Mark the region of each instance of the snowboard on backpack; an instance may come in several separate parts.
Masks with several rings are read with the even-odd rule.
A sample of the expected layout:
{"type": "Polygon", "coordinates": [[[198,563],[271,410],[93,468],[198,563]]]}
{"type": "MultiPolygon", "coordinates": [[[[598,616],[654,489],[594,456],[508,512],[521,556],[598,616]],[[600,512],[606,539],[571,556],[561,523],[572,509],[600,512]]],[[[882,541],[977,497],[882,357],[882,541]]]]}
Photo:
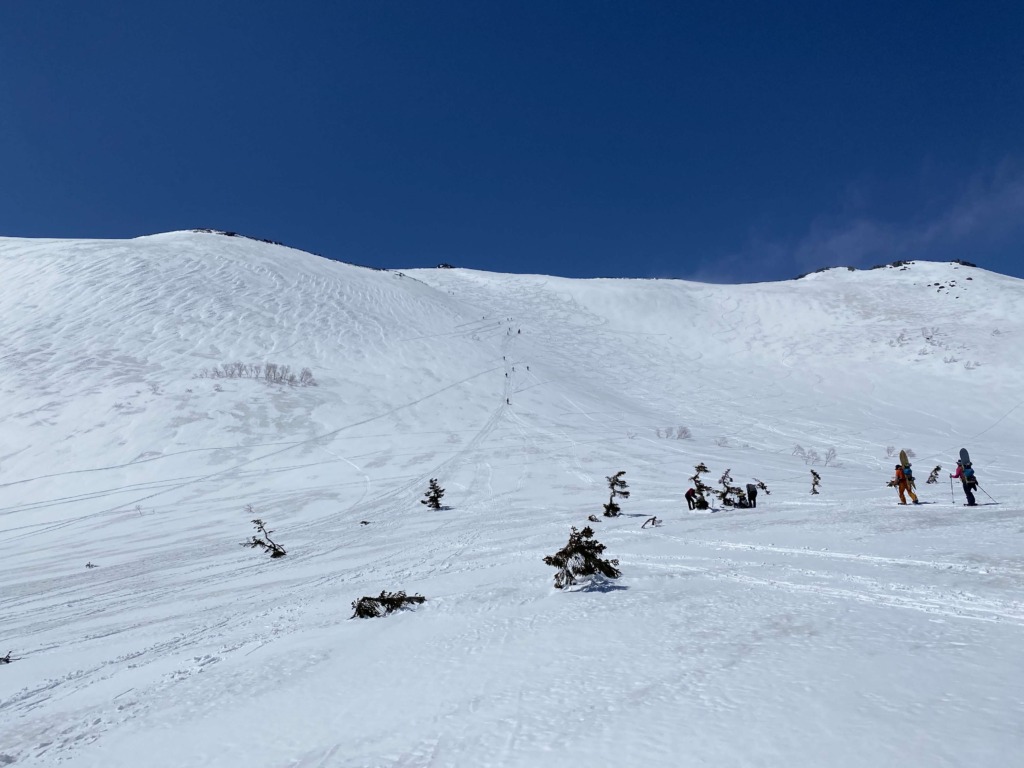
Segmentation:
{"type": "Polygon", "coordinates": [[[966,485],[970,486],[972,490],[977,490],[979,486],[976,474],[972,466],[969,454],[966,448],[962,448],[959,453],[962,466],[963,481],[966,485]]]}
{"type": "Polygon", "coordinates": [[[911,489],[915,489],[916,487],[908,456],[905,450],[901,450],[899,454],[899,459],[909,486],[911,489]]]}

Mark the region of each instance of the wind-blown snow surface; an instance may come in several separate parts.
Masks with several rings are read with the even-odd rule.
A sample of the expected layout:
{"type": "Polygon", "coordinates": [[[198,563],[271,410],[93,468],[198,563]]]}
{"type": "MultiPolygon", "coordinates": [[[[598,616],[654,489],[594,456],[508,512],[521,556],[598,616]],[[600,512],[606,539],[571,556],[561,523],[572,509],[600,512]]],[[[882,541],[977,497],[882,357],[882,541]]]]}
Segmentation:
{"type": "Polygon", "coordinates": [[[865,272],[834,270],[787,283],[721,286],[672,281],[576,280],[455,270],[371,271],[260,242],[211,234],[174,233],[125,241],[0,240],[0,654],[12,650],[12,663],[0,667],[0,764],[104,766],[744,766],[973,766],[1013,764],[1024,752],[1024,282],[964,266],[924,263],[865,272]],[[597,537],[620,562],[623,578],[599,589],[559,593],[544,562],[593,513],[597,537]],[[772,491],[754,508],[688,513],[681,495],[699,461],[743,484],[761,478],[772,491]],[[206,368],[235,361],[309,366],[319,386],[283,388],[248,379],[196,378],[206,368]],[[353,599],[399,589],[428,597],[417,609],[374,620],[349,620],[353,599]],[[897,506],[887,446],[913,449],[922,506],[897,506]],[[987,505],[968,509],[947,476],[962,445],[971,449],[987,505]],[[239,544],[252,534],[250,504],[289,553],[276,561],[239,544]],[[608,476],[623,469],[632,494],[615,520],[601,516],[608,476]],[[797,447],[838,458],[824,467],[818,496],[797,447]],[[433,512],[419,503],[430,478],[439,478],[450,508],[433,512]],[[942,465],[937,485],[923,482],[934,465],[942,465]]]}

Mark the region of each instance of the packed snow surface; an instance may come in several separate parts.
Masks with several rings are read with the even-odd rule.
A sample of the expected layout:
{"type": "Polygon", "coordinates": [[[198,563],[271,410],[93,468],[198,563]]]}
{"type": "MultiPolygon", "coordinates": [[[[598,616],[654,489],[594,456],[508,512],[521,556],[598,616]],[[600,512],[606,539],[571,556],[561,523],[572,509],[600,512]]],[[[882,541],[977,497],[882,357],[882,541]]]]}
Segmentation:
{"type": "Polygon", "coordinates": [[[454,269],[375,271],[248,239],[207,233],[172,233],[124,241],[0,240],[0,655],[12,651],[0,670],[0,765],[130,767],[716,766],[1009,766],[1024,750],[1024,282],[963,265],[925,262],[868,271],[831,270],[791,282],[734,286],[671,281],[577,280],[454,269]],[[588,523],[622,571],[620,579],[559,592],[544,559],[588,523]],[[757,508],[689,512],[682,496],[701,461],[712,487],[727,468],[736,484],[764,481],[757,508]],[[235,362],[309,368],[317,386],[209,376],[212,369],[235,362]],[[382,618],[351,620],[353,600],[385,591],[424,595],[426,603],[382,618]],[[899,449],[912,450],[921,505],[900,507],[890,480],[899,449]],[[949,480],[960,447],[968,447],[981,483],[977,508],[949,480]],[[254,516],[265,520],[287,555],[277,560],[247,546],[254,516]],[[622,469],[631,493],[617,518],[603,516],[609,477],[622,469]],[[420,504],[431,477],[446,489],[441,511],[420,504]]]}

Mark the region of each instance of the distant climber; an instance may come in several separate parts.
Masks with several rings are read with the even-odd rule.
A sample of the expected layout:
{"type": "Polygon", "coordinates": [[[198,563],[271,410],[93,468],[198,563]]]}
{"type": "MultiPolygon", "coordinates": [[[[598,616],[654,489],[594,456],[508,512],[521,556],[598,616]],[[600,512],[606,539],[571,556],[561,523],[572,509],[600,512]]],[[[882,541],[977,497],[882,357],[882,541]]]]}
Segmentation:
{"type": "Polygon", "coordinates": [[[747,483],[746,488],[747,498],[750,508],[756,508],[756,501],[758,490],[756,485],[747,483]]]}
{"type": "Polygon", "coordinates": [[[685,496],[688,506],[689,510],[694,510],[696,507],[696,492],[694,488],[691,488],[686,491],[685,496]]]}

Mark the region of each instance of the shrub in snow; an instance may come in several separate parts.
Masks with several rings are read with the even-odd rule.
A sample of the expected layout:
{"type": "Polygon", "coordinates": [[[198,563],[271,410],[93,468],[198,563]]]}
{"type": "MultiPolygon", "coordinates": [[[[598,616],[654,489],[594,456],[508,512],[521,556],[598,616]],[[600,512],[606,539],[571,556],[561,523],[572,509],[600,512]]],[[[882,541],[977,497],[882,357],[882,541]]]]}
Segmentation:
{"type": "Polygon", "coordinates": [[[931,472],[925,484],[933,484],[937,483],[939,474],[941,471],[941,465],[937,465],[931,472]]]}
{"type": "MultiPolygon", "coordinates": [[[[253,518],[251,521],[259,535],[253,535],[250,541],[242,542],[242,546],[247,546],[251,548],[260,548],[269,553],[271,558],[277,558],[285,556],[286,552],[283,547],[271,540],[269,534],[274,532],[267,530],[266,525],[260,518],[253,518]]],[[[251,505],[246,508],[248,513],[252,514],[253,510],[251,505]]]]}
{"type": "Polygon", "coordinates": [[[12,651],[8,651],[7,655],[0,658],[0,664],[8,664],[12,662],[11,655],[12,651]]]}
{"type": "Polygon", "coordinates": [[[891,445],[886,447],[886,457],[890,458],[894,456],[896,452],[895,446],[891,445]]]}
{"type": "Polygon", "coordinates": [[[661,525],[662,521],[655,516],[648,519],[642,524],[641,529],[645,528],[649,525],[652,527],[656,527],[661,525]]]}
{"type": "Polygon", "coordinates": [[[770,495],[770,491],[767,487],[764,482],[754,477],[755,484],[757,488],[763,491],[766,495],[770,495]]]}
{"type": "MultiPolygon", "coordinates": [[[[815,449],[805,450],[801,445],[797,444],[792,451],[792,455],[797,456],[805,461],[805,464],[815,464],[820,462],[821,458],[815,449]]],[[[836,455],[834,449],[830,449],[826,454],[825,462],[827,466],[829,461],[834,460],[836,455]]]]}
{"type": "Polygon", "coordinates": [[[391,593],[383,592],[377,597],[364,596],[353,602],[352,607],[354,612],[351,618],[370,618],[383,616],[403,608],[409,605],[425,603],[425,597],[418,595],[407,596],[403,591],[391,593]]]}
{"type": "Polygon", "coordinates": [[[587,517],[588,521],[595,522],[600,522],[600,520],[596,515],[592,514],[587,517]]]}
{"type": "Polygon", "coordinates": [[[616,497],[627,498],[631,495],[628,490],[624,490],[629,487],[622,477],[626,471],[619,471],[614,475],[606,478],[609,484],[610,492],[609,502],[604,505],[604,515],[610,517],[619,515],[621,510],[620,506],[615,501],[616,497]]]}
{"type": "Polygon", "coordinates": [[[619,560],[607,560],[600,557],[606,547],[595,539],[593,530],[589,526],[580,531],[572,527],[568,544],[553,555],[544,557],[545,564],[555,567],[557,571],[554,578],[554,588],[559,589],[577,584],[579,578],[591,577],[595,580],[618,578],[621,574],[617,567],[619,560]]]}
{"type": "Polygon", "coordinates": [[[812,479],[812,483],[811,494],[815,495],[819,494],[820,479],[820,475],[815,471],[811,470],[812,479]]]}
{"type": "Polygon", "coordinates": [[[831,463],[835,461],[837,457],[837,452],[834,447],[830,447],[825,454],[824,461],[824,465],[827,467],[831,463]]]}
{"type": "Polygon", "coordinates": [[[431,509],[438,510],[442,509],[441,500],[446,490],[440,487],[437,479],[430,479],[428,491],[424,494],[425,498],[420,500],[420,503],[426,505],[431,509]]]}
{"type": "Polygon", "coordinates": [[[304,368],[297,374],[293,373],[290,366],[275,363],[255,364],[247,364],[242,362],[222,363],[210,369],[205,369],[196,377],[218,379],[251,378],[277,384],[287,384],[293,386],[316,386],[316,382],[310,369],[304,368]]]}

